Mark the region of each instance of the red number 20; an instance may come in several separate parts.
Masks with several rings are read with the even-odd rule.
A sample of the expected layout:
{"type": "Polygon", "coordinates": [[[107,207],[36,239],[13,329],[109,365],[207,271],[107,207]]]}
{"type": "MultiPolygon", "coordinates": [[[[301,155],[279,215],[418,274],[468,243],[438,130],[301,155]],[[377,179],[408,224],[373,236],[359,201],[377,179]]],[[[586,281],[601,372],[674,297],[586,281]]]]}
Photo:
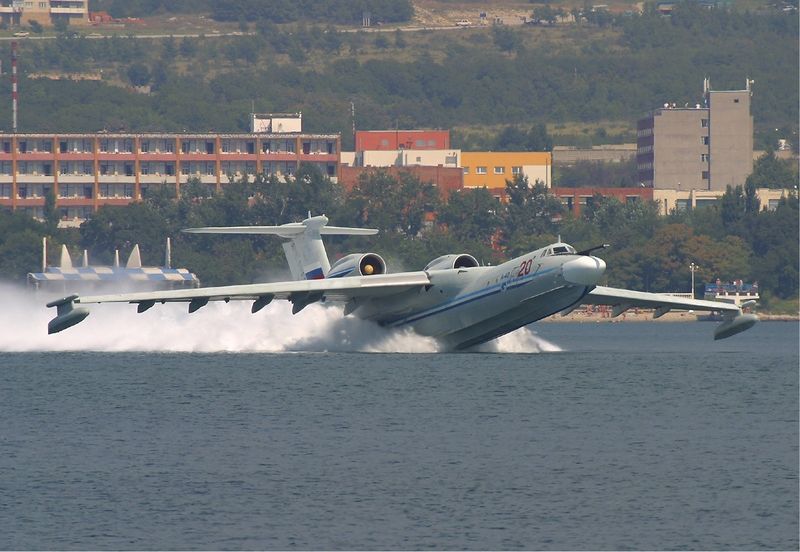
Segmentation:
{"type": "Polygon", "coordinates": [[[525,261],[520,265],[517,277],[521,277],[530,273],[532,263],[532,259],[528,259],[530,260],[525,261]]]}

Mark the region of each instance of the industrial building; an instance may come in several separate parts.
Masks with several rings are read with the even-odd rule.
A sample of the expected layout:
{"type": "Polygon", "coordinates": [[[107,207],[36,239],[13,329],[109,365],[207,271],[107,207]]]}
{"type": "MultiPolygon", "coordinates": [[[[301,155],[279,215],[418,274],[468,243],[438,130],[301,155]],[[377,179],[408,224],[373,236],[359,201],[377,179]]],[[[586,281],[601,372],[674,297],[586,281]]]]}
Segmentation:
{"type": "Polygon", "coordinates": [[[179,197],[182,185],[194,178],[216,190],[237,178],[264,173],[281,177],[294,174],[302,162],[317,166],[323,173],[337,180],[340,157],[340,136],[336,134],[310,134],[299,132],[273,132],[268,133],[212,134],[177,134],[159,133],[137,134],[108,133],[72,134],[0,134],[0,205],[26,211],[41,219],[46,195],[53,190],[63,226],[78,225],[102,205],[123,205],[139,200],[153,187],[169,186],[179,197]]]}
{"type": "Polygon", "coordinates": [[[61,22],[77,26],[89,24],[88,0],[0,0],[0,21],[9,26],[23,25],[33,21],[45,26],[51,26],[61,22]]]}
{"type": "Polygon", "coordinates": [[[59,266],[49,266],[47,260],[47,239],[43,237],[42,262],[42,271],[38,273],[27,273],[28,286],[34,289],[65,294],[102,288],[119,290],[140,289],[172,289],[184,287],[200,287],[200,282],[196,275],[185,268],[171,268],[171,242],[167,237],[164,266],[143,266],[138,243],[134,246],[124,267],[120,262],[119,250],[115,251],[114,265],[108,266],[89,265],[88,251],[84,250],[81,266],[74,265],[66,245],[62,245],[59,266]]]}
{"type": "Polygon", "coordinates": [[[669,103],[649,113],[637,122],[637,165],[640,184],[657,189],[692,190],[725,190],[727,186],[742,186],[753,170],[753,119],[750,108],[752,92],[751,81],[747,79],[745,90],[719,91],[710,89],[710,81],[705,79],[703,104],[680,107],[669,103]]]}

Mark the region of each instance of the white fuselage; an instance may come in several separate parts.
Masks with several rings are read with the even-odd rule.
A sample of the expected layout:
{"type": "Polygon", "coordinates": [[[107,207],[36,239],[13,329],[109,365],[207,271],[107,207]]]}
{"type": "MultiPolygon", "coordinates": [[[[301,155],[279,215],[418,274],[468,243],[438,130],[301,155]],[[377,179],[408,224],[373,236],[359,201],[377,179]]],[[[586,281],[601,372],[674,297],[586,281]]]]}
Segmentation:
{"type": "Polygon", "coordinates": [[[392,327],[411,327],[419,334],[436,338],[449,348],[463,349],[492,339],[572,306],[594,287],[605,269],[605,264],[600,258],[575,254],[571,247],[568,253],[552,254],[552,247],[538,250],[493,267],[478,267],[429,271],[430,286],[364,304],[354,311],[354,315],[392,327]]]}

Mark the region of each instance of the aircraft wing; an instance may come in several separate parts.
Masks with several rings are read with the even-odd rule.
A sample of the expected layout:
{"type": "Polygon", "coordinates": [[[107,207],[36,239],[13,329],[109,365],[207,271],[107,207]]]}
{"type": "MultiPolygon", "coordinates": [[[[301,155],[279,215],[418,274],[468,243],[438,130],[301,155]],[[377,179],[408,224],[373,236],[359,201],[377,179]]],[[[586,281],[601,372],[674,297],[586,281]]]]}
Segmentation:
{"type": "Polygon", "coordinates": [[[617,316],[631,308],[637,307],[654,309],[654,319],[662,316],[671,310],[690,310],[716,312],[722,313],[725,322],[717,327],[715,331],[715,339],[725,338],[750,328],[759,320],[754,314],[743,314],[741,308],[732,303],[692,299],[664,294],[635,291],[601,286],[597,286],[582,299],[580,304],[601,305],[608,305],[613,307],[612,316],[617,316]]]}
{"type": "Polygon", "coordinates": [[[137,310],[141,313],[158,303],[175,302],[189,302],[189,312],[193,312],[204,306],[210,301],[253,300],[252,312],[256,312],[275,299],[287,300],[293,303],[293,312],[298,312],[308,305],[323,299],[338,302],[345,302],[355,298],[374,298],[388,296],[429,285],[430,281],[426,273],[421,271],[404,273],[349,277],[330,279],[293,281],[211,287],[182,290],[142,292],[87,296],[73,295],[47,304],[48,307],[57,307],[57,315],[48,325],[48,333],[56,333],[82,321],[90,312],[84,308],[74,308],[75,304],[121,302],[138,304],[137,310]]]}

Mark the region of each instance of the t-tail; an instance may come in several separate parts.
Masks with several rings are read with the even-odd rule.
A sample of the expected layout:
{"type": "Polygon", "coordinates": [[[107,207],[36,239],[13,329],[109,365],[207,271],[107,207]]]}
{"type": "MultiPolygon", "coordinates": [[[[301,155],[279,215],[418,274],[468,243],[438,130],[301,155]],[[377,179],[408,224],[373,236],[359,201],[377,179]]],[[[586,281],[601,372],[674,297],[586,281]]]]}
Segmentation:
{"type": "Polygon", "coordinates": [[[303,222],[272,226],[210,227],[186,229],[186,233],[227,234],[252,235],[277,235],[285,240],[282,245],[294,280],[305,280],[322,279],[326,277],[330,269],[330,263],[321,236],[326,235],[373,235],[378,233],[378,229],[340,227],[327,225],[329,219],[324,215],[306,218],[303,222]]]}

